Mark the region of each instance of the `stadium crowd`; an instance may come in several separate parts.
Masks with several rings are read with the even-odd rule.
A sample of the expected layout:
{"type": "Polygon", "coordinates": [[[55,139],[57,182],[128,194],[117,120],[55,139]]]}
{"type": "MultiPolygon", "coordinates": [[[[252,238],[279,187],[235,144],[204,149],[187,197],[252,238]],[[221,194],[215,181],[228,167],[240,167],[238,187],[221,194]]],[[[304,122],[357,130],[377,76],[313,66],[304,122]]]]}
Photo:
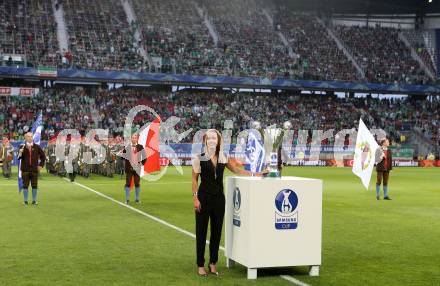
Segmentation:
{"type": "MultiPolygon", "coordinates": [[[[293,130],[323,130],[334,129],[336,133],[343,129],[357,128],[359,117],[363,119],[370,128],[383,128],[395,142],[400,143],[402,133],[416,127],[423,131],[424,135],[436,144],[440,144],[440,116],[437,112],[440,108],[440,100],[391,99],[359,98],[328,96],[295,95],[291,93],[276,94],[215,91],[189,90],[172,93],[167,91],[131,89],[97,90],[93,92],[82,88],[59,88],[45,89],[40,95],[32,98],[0,97],[0,132],[14,140],[22,139],[25,132],[29,130],[38,112],[42,111],[44,124],[43,139],[49,139],[63,129],[76,127],[83,135],[91,128],[108,128],[113,136],[122,135],[127,114],[132,107],[140,104],[151,106],[161,117],[164,122],[173,115],[182,119],[175,127],[178,134],[193,127],[193,132],[183,140],[190,143],[196,130],[208,128],[224,129],[224,120],[233,120],[235,133],[248,128],[252,121],[259,121],[263,127],[273,124],[280,126],[286,121],[291,121],[293,130]]],[[[134,123],[138,127],[152,120],[152,118],[138,116],[134,123]]]]}
{"type": "MultiPolygon", "coordinates": [[[[0,56],[3,54],[11,55],[12,54],[25,55],[29,64],[34,65],[38,64],[56,66],[59,56],[59,52],[57,55],[58,45],[56,31],[56,27],[51,6],[51,1],[43,0],[2,0],[0,3],[0,56]]],[[[1,65],[2,59],[0,60],[1,65]]]]}
{"type": "Polygon", "coordinates": [[[428,51],[428,44],[425,43],[429,41],[429,32],[427,35],[413,30],[404,31],[404,34],[413,47],[414,47],[415,51],[424,63],[432,73],[436,74],[437,70],[434,63],[438,60],[436,55],[435,50],[428,51]],[[425,35],[427,39],[425,41],[425,35]]]}
{"type": "Polygon", "coordinates": [[[132,24],[141,28],[142,42],[146,48],[152,61],[151,71],[200,74],[223,74],[223,68],[218,61],[219,52],[202,20],[195,10],[195,6],[185,1],[161,0],[146,1],[136,0],[132,2],[136,11],[143,11],[143,13],[138,13],[138,21],[132,24]]]}
{"type": "Polygon", "coordinates": [[[276,28],[284,34],[297,57],[297,63],[293,66],[292,73],[294,77],[314,79],[317,80],[333,80],[356,81],[361,79],[353,65],[338,47],[334,41],[313,15],[299,12],[293,12],[285,7],[276,7],[271,12],[274,16],[276,28]]]}
{"type": "Polygon", "coordinates": [[[112,70],[141,70],[145,69],[144,61],[138,52],[139,43],[134,38],[133,27],[129,25],[124,11],[121,2],[117,0],[103,1],[71,0],[67,1],[63,1],[67,28],[69,32],[69,38],[71,58],[69,63],[72,67],[81,69],[112,70]]]}
{"type": "MultiPolygon", "coordinates": [[[[69,38],[69,51],[59,51],[51,0],[1,0],[0,7],[6,17],[0,17],[0,54],[9,57],[13,54],[24,55],[29,65],[45,65],[69,68],[101,70],[122,70],[211,75],[253,76],[273,79],[278,78],[321,80],[365,81],[379,83],[400,83],[423,84],[432,82],[417,62],[412,57],[410,51],[399,37],[399,29],[379,27],[373,28],[338,26],[332,28],[341,41],[351,52],[365,73],[365,79],[356,71],[353,65],[338,47],[314,14],[298,12],[282,6],[274,7],[262,0],[229,0],[225,1],[205,0],[188,1],[156,0],[148,1],[134,0],[130,1],[137,18],[129,24],[122,3],[117,0],[103,1],[69,0],[57,1],[58,8],[62,4],[69,38]],[[147,50],[147,56],[141,56],[140,48],[147,50]],[[140,38],[135,38],[135,31],[140,31],[140,38]],[[209,25],[213,28],[210,34],[209,25]]],[[[435,69],[420,32],[409,31],[411,43],[429,69],[435,73],[435,69]]],[[[12,65],[12,61],[1,57],[0,64],[12,65]]]]}
{"type": "Polygon", "coordinates": [[[246,76],[253,76],[275,78],[290,77],[289,71],[294,68],[296,61],[293,56],[289,55],[288,49],[282,42],[279,37],[275,32],[274,26],[270,24],[263,12],[262,5],[259,1],[251,0],[239,1],[241,0],[233,0],[222,2],[211,0],[205,0],[200,3],[205,8],[208,15],[219,36],[218,46],[220,46],[222,51],[223,63],[228,63],[229,70],[235,75],[246,76]]]}
{"type": "Polygon", "coordinates": [[[361,65],[365,72],[366,79],[370,82],[389,83],[425,84],[429,82],[429,78],[422,69],[417,61],[412,58],[410,51],[399,38],[397,29],[382,27],[359,27],[336,25],[334,29],[339,38],[348,46],[357,62],[361,65]]]}

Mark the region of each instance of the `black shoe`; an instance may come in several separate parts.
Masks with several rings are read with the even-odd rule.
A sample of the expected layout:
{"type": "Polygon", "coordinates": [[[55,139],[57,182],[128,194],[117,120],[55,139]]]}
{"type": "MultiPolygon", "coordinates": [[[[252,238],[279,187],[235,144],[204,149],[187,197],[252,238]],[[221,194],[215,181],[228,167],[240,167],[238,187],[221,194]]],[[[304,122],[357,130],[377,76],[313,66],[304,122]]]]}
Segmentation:
{"type": "Polygon", "coordinates": [[[213,275],[218,276],[219,275],[218,271],[214,272],[211,270],[211,265],[209,265],[209,273],[213,275]]]}
{"type": "Polygon", "coordinates": [[[34,201],[32,201],[32,205],[38,205],[38,202],[34,201]]]}
{"type": "Polygon", "coordinates": [[[389,197],[384,197],[384,200],[393,200],[389,197]]]}
{"type": "Polygon", "coordinates": [[[140,200],[135,200],[135,203],[140,203],[140,200]]]}
{"type": "Polygon", "coordinates": [[[28,201],[24,201],[23,205],[24,204],[26,207],[28,205],[28,201]]]}
{"type": "Polygon", "coordinates": [[[126,199],[125,204],[129,205],[129,200],[127,200],[126,199]]]}

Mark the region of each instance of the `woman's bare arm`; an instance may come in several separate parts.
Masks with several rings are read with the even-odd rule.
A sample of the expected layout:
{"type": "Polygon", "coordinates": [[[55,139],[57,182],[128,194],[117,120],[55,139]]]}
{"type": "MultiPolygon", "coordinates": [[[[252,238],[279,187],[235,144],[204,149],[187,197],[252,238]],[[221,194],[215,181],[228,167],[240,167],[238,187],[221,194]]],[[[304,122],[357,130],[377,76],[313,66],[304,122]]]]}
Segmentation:
{"type": "MultiPolygon", "coordinates": [[[[245,176],[252,176],[253,174],[251,171],[248,171],[240,168],[229,159],[226,165],[226,166],[229,170],[235,174],[245,176]]],[[[260,177],[262,177],[264,173],[258,172],[253,175],[260,177]]]]}
{"type": "Polygon", "coordinates": [[[193,169],[192,172],[192,192],[193,194],[197,192],[198,190],[198,183],[199,173],[195,173],[193,169]]]}

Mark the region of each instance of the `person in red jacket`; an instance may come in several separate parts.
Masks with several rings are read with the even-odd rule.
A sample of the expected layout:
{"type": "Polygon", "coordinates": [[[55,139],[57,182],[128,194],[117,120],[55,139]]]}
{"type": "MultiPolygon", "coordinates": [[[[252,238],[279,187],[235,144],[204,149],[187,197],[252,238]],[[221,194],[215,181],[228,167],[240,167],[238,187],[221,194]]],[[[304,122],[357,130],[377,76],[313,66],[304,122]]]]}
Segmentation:
{"type": "Polygon", "coordinates": [[[30,183],[32,187],[32,204],[37,206],[38,178],[38,174],[43,167],[46,160],[45,154],[41,148],[38,144],[33,143],[33,134],[29,132],[25,134],[25,144],[20,147],[18,157],[19,161],[21,158],[21,168],[23,184],[24,205],[28,205],[28,189],[30,183]]]}
{"type": "Polygon", "coordinates": [[[383,178],[383,184],[384,200],[391,200],[388,194],[388,184],[390,171],[392,170],[392,157],[391,150],[388,148],[390,144],[388,139],[386,138],[380,141],[380,148],[377,149],[376,154],[376,163],[377,161],[376,169],[377,173],[376,194],[376,199],[379,200],[380,198],[380,186],[383,178]]]}
{"type": "Polygon", "coordinates": [[[138,144],[139,134],[134,134],[131,138],[131,143],[122,151],[123,157],[125,160],[125,171],[126,175],[125,192],[125,203],[129,205],[130,189],[130,185],[133,178],[135,189],[135,202],[138,203],[140,202],[140,168],[142,168],[146,162],[147,158],[146,152],[142,145],[138,144]]]}

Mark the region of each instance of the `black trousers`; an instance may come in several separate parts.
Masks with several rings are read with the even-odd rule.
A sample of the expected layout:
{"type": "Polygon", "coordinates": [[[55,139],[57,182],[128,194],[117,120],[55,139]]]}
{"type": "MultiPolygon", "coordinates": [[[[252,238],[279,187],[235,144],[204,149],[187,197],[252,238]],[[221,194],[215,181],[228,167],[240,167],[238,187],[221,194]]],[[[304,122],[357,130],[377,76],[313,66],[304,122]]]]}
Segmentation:
{"type": "Polygon", "coordinates": [[[69,173],[69,177],[71,182],[74,182],[75,179],[77,174],[76,172],[71,172],[73,173],[69,173]]]}
{"type": "Polygon", "coordinates": [[[31,183],[31,187],[34,189],[38,188],[38,172],[22,172],[23,187],[24,189],[28,189],[29,185],[29,183],[31,183]]]}
{"type": "Polygon", "coordinates": [[[214,196],[210,195],[203,195],[198,197],[201,204],[201,212],[195,212],[196,224],[196,236],[197,258],[197,264],[199,267],[203,267],[205,263],[204,255],[209,221],[210,221],[210,229],[211,229],[209,250],[210,256],[209,264],[215,264],[218,260],[218,252],[221,238],[223,222],[225,210],[225,199],[224,195],[218,195],[214,196]]]}
{"type": "Polygon", "coordinates": [[[133,176],[134,178],[134,183],[135,187],[139,187],[140,185],[140,176],[133,170],[131,171],[126,172],[126,180],[125,187],[130,187],[131,181],[133,176]]]}

